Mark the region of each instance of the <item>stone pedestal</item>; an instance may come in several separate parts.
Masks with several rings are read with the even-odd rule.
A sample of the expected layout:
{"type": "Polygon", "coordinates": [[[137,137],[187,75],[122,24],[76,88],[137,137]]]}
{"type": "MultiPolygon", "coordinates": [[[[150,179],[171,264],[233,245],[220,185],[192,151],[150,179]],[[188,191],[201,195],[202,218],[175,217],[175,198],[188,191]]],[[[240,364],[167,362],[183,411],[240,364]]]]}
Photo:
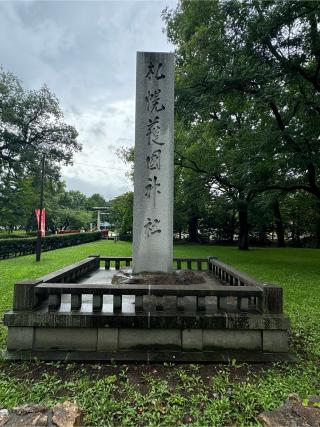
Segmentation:
{"type": "Polygon", "coordinates": [[[135,155],[134,190],[133,254],[133,272],[172,272],[173,244],[173,200],[174,168],[173,161],[174,153],[173,138],[174,116],[174,53],[159,53],[137,52],[136,108],[135,155]]]}

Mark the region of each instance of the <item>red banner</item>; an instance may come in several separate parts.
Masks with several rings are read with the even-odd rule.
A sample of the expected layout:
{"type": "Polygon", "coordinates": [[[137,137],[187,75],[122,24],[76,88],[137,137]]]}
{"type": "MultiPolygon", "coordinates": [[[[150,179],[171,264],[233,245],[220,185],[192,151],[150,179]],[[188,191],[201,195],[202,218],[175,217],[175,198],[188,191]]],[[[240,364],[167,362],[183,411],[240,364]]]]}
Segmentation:
{"type": "MultiPolygon", "coordinates": [[[[41,236],[44,237],[45,235],[45,208],[42,209],[41,222],[41,236]]],[[[35,209],[36,218],[37,222],[38,230],[40,229],[39,225],[40,219],[40,209],[38,208],[35,209]]]]}

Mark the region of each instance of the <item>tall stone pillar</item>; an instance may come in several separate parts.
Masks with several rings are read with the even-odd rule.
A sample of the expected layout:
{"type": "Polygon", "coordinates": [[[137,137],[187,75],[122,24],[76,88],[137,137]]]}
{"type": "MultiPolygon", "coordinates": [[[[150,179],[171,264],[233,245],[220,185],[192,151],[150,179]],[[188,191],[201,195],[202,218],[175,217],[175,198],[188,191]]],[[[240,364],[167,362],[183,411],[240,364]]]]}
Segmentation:
{"type": "Polygon", "coordinates": [[[173,221],[174,149],[173,141],[174,131],[174,53],[137,52],[135,141],[134,196],[133,247],[133,273],[148,272],[171,272],[173,257],[173,221]]]}
{"type": "Polygon", "coordinates": [[[97,213],[97,230],[100,231],[101,220],[100,217],[101,219],[100,215],[100,211],[98,208],[97,213]]]}

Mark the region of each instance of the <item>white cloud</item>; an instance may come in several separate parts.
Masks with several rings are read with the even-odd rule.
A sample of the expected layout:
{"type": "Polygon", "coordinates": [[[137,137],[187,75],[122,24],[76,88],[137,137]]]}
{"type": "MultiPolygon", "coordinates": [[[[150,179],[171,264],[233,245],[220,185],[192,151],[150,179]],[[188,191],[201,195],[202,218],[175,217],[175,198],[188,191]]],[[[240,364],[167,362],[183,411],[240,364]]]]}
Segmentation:
{"type": "Polygon", "coordinates": [[[162,30],[161,12],[166,6],[175,7],[177,1],[101,1],[100,2],[56,1],[38,1],[0,2],[0,60],[5,69],[17,75],[28,88],[37,89],[45,83],[59,98],[67,122],[75,125],[79,133],[79,140],[83,146],[83,152],[76,155],[74,167],[63,168],[63,175],[69,188],[77,189],[86,193],[99,192],[109,198],[133,188],[125,174],[127,167],[115,156],[115,151],[122,146],[134,145],[134,119],[135,67],[136,51],[169,51],[174,49],[167,42],[162,30]]]}
{"type": "MultiPolygon", "coordinates": [[[[132,189],[132,184],[125,175],[128,170],[122,161],[117,157],[116,152],[121,146],[132,146],[134,141],[134,125],[133,121],[134,109],[133,100],[119,101],[108,104],[106,99],[99,97],[93,105],[89,107],[79,115],[72,113],[72,109],[66,115],[68,122],[74,124],[79,131],[80,135],[79,140],[83,146],[83,151],[75,156],[75,162],[74,166],[64,167],[63,170],[64,177],[68,178],[67,183],[73,178],[90,183],[90,188],[96,183],[100,189],[103,182],[107,189],[102,193],[107,196],[109,187],[113,189],[117,185],[121,191],[128,191],[132,189]]],[[[114,196],[114,190],[112,190],[112,196],[114,196]]]]}

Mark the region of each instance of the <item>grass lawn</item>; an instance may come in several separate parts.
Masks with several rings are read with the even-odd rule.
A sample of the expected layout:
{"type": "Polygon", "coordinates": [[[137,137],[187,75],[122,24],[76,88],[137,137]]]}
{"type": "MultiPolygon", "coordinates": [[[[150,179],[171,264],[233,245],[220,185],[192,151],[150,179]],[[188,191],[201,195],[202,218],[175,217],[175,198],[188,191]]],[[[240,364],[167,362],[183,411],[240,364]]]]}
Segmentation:
{"type": "MultiPolygon", "coordinates": [[[[85,410],[87,425],[195,425],[199,426],[240,424],[245,425],[256,425],[258,412],[279,406],[290,393],[298,393],[303,399],[312,394],[320,394],[320,297],[320,251],[309,249],[287,249],[255,248],[247,252],[241,252],[232,247],[217,247],[202,245],[175,245],[174,256],[204,257],[212,255],[263,281],[281,284],[284,289],[285,312],[290,316],[292,323],[291,348],[299,356],[296,364],[255,365],[239,364],[234,360],[228,365],[178,365],[166,364],[160,365],[118,364],[32,363],[10,363],[0,360],[0,407],[9,407],[29,402],[53,404],[67,399],[75,401],[85,410]]],[[[24,278],[34,278],[84,258],[90,254],[131,256],[131,244],[124,242],[101,241],[43,253],[41,263],[36,263],[32,255],[0,261],[1,292],[0,297],[0,314],[12,306],[13,283],[24,278]]],[[[6,329],[0,324],[1,339],[0,344],[1,351],[5,349],[6,329]]]]}

